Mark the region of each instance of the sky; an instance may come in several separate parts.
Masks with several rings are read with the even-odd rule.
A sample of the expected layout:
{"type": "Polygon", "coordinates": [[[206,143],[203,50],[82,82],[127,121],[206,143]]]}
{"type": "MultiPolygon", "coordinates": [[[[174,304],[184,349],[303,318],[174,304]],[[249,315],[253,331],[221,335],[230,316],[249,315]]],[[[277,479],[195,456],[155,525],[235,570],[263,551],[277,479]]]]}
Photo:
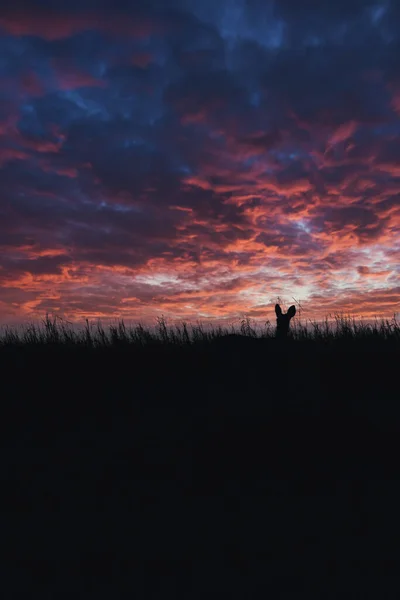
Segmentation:
{"type": "Polygon", "coordinates": [[[300,300],[305,318],[316,319],[339,313],[390,318],[400,311],[400,2],[391,0],[89,0],[17,0],[0,10],[0,323],[23,323],[51,314],[78,322],[85,318],[153,322],[157,316],[185,320],[274,319],[273,306],[279,297],[286,306],[300,300]]]}

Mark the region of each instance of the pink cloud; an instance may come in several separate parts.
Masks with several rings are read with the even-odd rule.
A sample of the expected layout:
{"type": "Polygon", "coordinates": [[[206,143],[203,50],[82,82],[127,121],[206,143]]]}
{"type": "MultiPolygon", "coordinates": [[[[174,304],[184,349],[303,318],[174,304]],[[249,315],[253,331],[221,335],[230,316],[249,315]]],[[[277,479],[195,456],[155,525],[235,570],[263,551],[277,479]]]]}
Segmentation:
{"type": "Polygon", "coordinates": [[[146,18],[134,18],[115,13],[87,12],[79,14],[71,14],[53,13],[35,8],[32,12],[10,10],[0,17],[0,26],[13,36],[24,36],[31,35],[43,38],[50,41],[58,40],[70,37],[84,31],[98,29],[115,34],[132,35],[139,38],[146,37],[155,31],[161,28],[146,18]]]}
{"type": "Polygon", "coordinates": [[[131,64],[138,67],[143,68],[147,68],[154,60],[154,58],[152,54],[148,52],[136,52],[131,58],[131,64]]]}
{"type": "Polygon", "coordinates": [[[75,72],[71,71],[69,72],[58,73],[57,76],[58,86],[60,90],[71,90],[82,87],[105,87],[106,83],[87,74],[80,72],[75,72]]]}
{"type": "Polygon", "coordinates": [[[357,123],[354,121],[350,121],[343,124],[336,129],[330,137],[328,144],[329,146],[337,144],[345,141],[349,139],[355,132],[357,128],[357,123]]]}

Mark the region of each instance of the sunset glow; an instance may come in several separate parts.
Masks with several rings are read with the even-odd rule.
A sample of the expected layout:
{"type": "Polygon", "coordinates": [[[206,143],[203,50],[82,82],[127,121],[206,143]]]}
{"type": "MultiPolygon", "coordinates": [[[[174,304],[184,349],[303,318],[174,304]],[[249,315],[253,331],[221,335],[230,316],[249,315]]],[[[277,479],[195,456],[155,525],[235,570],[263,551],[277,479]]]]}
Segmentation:
{"type": "Polygon", "coordinates": [[[304,318],[318,319],[337,313],[389,318],[400,311],[400,13],[399,2],[283,0],[163,0],[103,0],[94,12],[91,0],[63,2],[45,0],[35,3],[14,2],[0,13],[0,323],[19,323],[56,313],[71,321],[98,318],[152,322],[159,315],[182,320],[273,319],[277,297],[290,304],[300,299],[304,318]]]}

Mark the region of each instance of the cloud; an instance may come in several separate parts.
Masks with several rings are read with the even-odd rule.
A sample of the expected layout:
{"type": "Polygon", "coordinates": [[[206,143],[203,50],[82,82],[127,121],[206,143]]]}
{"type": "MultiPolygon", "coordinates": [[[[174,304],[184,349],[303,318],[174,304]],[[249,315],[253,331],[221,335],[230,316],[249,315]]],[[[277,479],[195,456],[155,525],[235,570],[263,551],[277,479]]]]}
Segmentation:
{"type": "Polygon", "coordinates": [[[245,313],[264,320],[270,316],[277,297],[299,297],[313,318],[340,310],[389,316],[398,310],[400,208],[399,195],[399,101],[400,13],[395,2],[262,1],[256,0],[217,3],[206,0],[71,1],[67,3],[40,0],[32,11],[31,3],[18,2],[0,11],[0,44],[2,79],[0,90],[0,320],[30,319],[53,310],[73,320],[87,316],[138,318],[149,321],[161,313],[180,318],[237,319],[245,313]]]}
{"type": "Polygon", "coordinates": [[[50,2],[52,3],[43,3],[51,6],[35,6],[32,10],[32,4],[20,3],[20,9],[17,2],[12,8],[4,10],[0,16],[0,27],[4,28],[6,32],[14,36],[34,36],[50,41],[62,40],[86,31],[99,30],[116,35],[131,35],[144,38],[161,27],[161,21],[151,21],[150,16],[133,12],[127,15],[121,10],[113,11],[110,3],[102,8],[100,2],[96,8],[92,3],[81,3],[80,6],[73,2],[69,3],[69,7],[63,10],[62,3],[50,2]]]}

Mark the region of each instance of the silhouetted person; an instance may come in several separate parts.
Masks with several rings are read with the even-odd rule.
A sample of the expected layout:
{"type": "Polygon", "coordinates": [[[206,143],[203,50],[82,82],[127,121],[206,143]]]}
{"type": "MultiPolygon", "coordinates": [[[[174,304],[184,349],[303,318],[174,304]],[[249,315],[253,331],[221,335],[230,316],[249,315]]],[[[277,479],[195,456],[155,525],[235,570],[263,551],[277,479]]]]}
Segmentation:
{"type": "Polygon", "coordinates": [[[288,334],[290,325],[290,320],[295,316],[296,312],[296,307],[293,305],[289,308],[286,314],[283,314],[280,305],[276,303],[275,307],[275,311],[277,319],[276,337],[281,338],[286,338],[288,334]]]}

